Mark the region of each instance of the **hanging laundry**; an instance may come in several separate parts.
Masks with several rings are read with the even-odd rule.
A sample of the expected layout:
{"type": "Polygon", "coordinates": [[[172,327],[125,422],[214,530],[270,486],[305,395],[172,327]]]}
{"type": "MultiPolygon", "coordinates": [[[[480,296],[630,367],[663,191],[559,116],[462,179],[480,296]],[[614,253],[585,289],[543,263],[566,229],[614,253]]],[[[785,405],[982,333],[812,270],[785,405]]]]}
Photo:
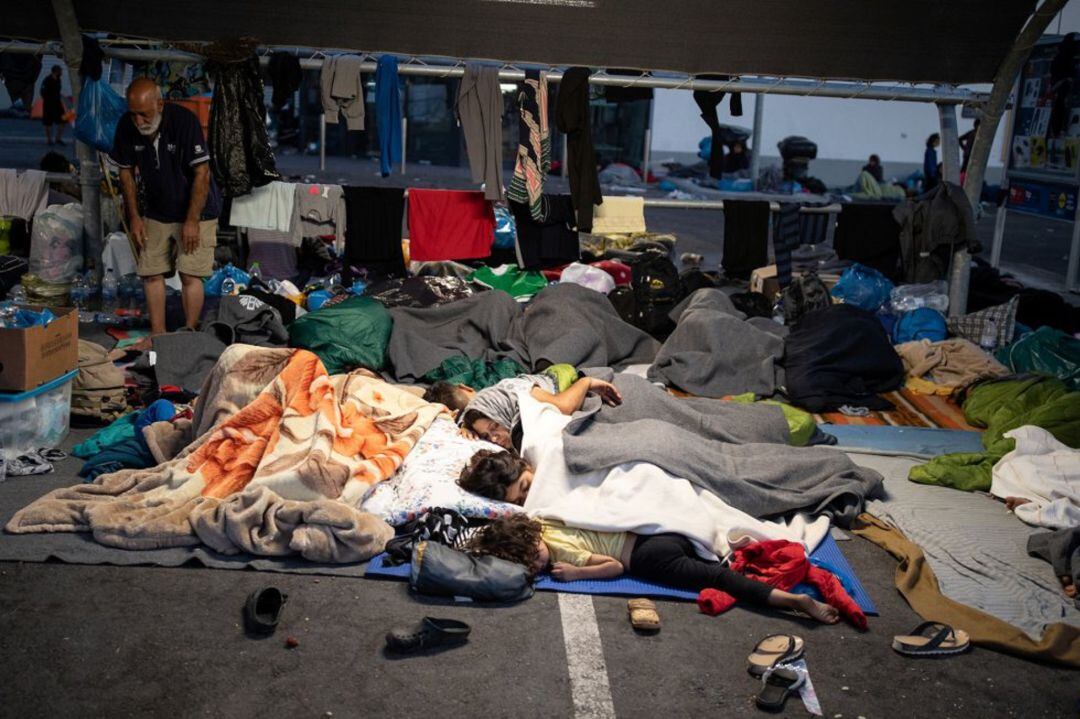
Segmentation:
{"type": "Polygon", "coordinates": [[[589,68],[574,67],[567,70],[561,81],[555,109],[557,128],[566,135],[567,151],[567,170],[574,206],[577,212],[577,227],[584,232],[590,232],[593,224],[593,206],[603,202],[597,171],[597,164],[593,144],[589,105],[589,68]]]}
{"type": "Polygon", "coordinates": [[[540,220],[533,219],[529,205],[511,202],[510,207],[515,219],[517,234],[517,252],[520,266],[527,269],[543,269],[560,266],[580,259],[580,247],[572,198],[567,195],[544,195],[542,199],[544,214],[540,220]]]}
{"type": "Polygon", "coordinates": [[[646,232],[646,226],[644,212],[644,199],[640,197],[603,197],[603,203],[594,207],[592,234],[625,234],[646,232]]]}
{"type": "Polygon", "coordinates": [[[724,236],[722,265],[726,276],[746,280],[752,271],[767,264],[768,254],[767,244],[768,240],[770,213],[769,203],[764,201],[741,201],[725,200],[723,213],[724,217],[724,236]]]}
{"type": "Polygon", "coordinates": [[[298,273],[298,260],[299,238],[292,233],[269,230],[250,229],[247,234],[248,244],[248,268],[257,262],[264,277],[282,280],[294,278],[298,273]]]}
{"type": "Polygon", "coordinates": [[[320,79],[322,106],[328,123],[337,125],[339,112],[345,116],[347,128],[351,130],[364,130],[365,110],[363,79],[361,73],[362,58],[356,55],[328,56],[323,62],[320,79]]]}
{"type": "Polygon", "coordinates": [[[351,282],[350,266],[365,267],[375,275],[388,276],[405,276],[405,265],[402,250],[401,231],[404,208],[404,190],[399,188],[343,187],[346,212],[345,249],[346,281],[351,282]]]}
{"type": "Polygon", "coordinates": [[[377,127],[380,150],[380,170],[383,177],[389,176],[393,166],[401,161],[402,127],[401,106],[397,57],[390,55],[383,55],[378,60],[376,74],[376,101],[377,127]]]}
{"type": "Polygon", "coordinates": [[[459,87],[456,105],[459,120],[464,136],[473,182],[484,184],[484,198],[495,201],[502,201],[504,197],[502,170],[502,115],[503,105],[497,67],[468,62],[459,87]]]}
{"type": "MultiPolygon", "coordinates": [[[[718,179],[722,177],[724,165],[723,138],[717,111],[718,106],[725,96],[725,92],[719,91],[698,90],[693,92],[693,99],[701,111],[701,116],[711,131],[711,145],[709,161],[709,176],[718,179]]],[[[732,116],[742,116],[741,93],[731,93],[730,109],[732,116]]],[[[725,75],[700,75],[698,79],[728,81],[732,77],[725,75]]]]}
{"type": "Polygon", "coordinates": [[[410,260],[417,261],[447,260],[480,258],[490,256],[494,233],[495,218],[491,205],[480,192],[451,191],[410,188],[408,221],[410,241],[410,260]]]}
{"type": "Polygon", "coordinates": [[[258,59],[253,55],[245,61],[231,63],[211,62],[206,65],[214,83],[209,131],[210,165],[215,180],[226,196],[235,198],[249,193],[255,187],[260,187],[280,178],[266,128],[266,115],[263,86],[258,59]]]}
{"type": "Polygon", "coordinates": [[[259,187],[253,188],[250,193],[233,199],[230,211],[229,224],[237,227],[288,232],[292,226],[295,203],[296,184],[277,181],[259,187]]]}
{"type": "Polygon", "coordinates": [[[334,236],[336,249],[341,253],[344,249],[347,224],[343,188],[339,185],[311,184],[297,184],[296,189],[296,207],[294,211],[299,214],[300,223],[299,232],[301,238],[313,237],[334,236]]]}
{"type": "Polygon", "coordinates": [[[48,188],[46,181],[46,173],[36,170],[28,170],[18,173],[13,169],[0,169],[0,216],[17,217],[29,221],[39,212],[47,208],[48,188]]]}
{"type": "Polygon", "coordinates": [[[302,79],[302,71],[298,57],[291,53],[283,51],[275,51],[270,57],[268,65],[268,73],[271,79],[273,90],[271,102],[273,107],[278,110],[285,106],[300,87],[302,79]]]}
{"type": "Polygon", "coordinates": [[[780,204],[773,230],[773,246],[777,269],[777,280],[781,288],[787,287],[791,283],[792,273],[792,262],[791,253],[799,246],[800,234],[800,206],[796,203],[789,203],[785,202],[780,204]]]}
{"type": "Polygon", "coordinates": [[[527,205],[534,220],[541,221],[545,215],[543,204],[543,189],[546,176],[550,169],[550,134],[548,118],[547,74],[536,70],[527,70],[525,79],[521,86],[518,97],[520,108],[519,131],[519,142],[513,178],[507,191],[507,197],[510,201],[527,205]]]}

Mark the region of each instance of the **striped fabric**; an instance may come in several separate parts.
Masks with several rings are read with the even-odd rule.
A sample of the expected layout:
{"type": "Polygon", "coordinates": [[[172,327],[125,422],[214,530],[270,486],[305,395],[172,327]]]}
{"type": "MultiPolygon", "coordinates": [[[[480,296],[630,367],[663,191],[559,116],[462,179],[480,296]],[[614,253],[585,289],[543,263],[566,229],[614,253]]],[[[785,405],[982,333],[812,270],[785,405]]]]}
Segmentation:
{"type": "Polygon", "coordinates": [[[867,416],[861,417],[848,416],[838,412],[814,414],[816,422],[841,425],[901,426],[946,429],[972,430],[976,429],[966,422],[961,408],[946,397],[929,395],[920,395],[905,388],[899,391],[884,394],[883,397],[895,405],[895,409],[887,412],[870,412],[867,416]]]}
{"type": "Polygon", "coordinates": [[[848,453],[854,463],[880,471],[885,479],[886,499],[867,502],[869,513],[894,525],[910,540],[922,548],[937,578],[942,594],[955,601],[978,609],[1021,629],[1034,639],[1040,638],[1048,625],[1060,622],[1080,627],[1080,612],[1062,592],[1049,564],[1028,556],[1025,550],[1029,534],[1043,529],[1028,527],[1007,512],[1000,503],[984,495],[913,483],[907,480],[908,470],[918,462],[905,458],[848,453]]]}
{"type": "Polygon", "coordinates": [[[787,287],[791,283],[792,275],[792,269],[791,252],[800,245],[800,207],[798,203],[780,203],[779,211],[776,216],[773,234],[773,246],[777,269],[777,278],[781,288],[787,287]]]}
{"type": "MultiPolygon", "coordinates": [[[[826,213],[801,213],[799,217],[799,246],[808,244],[821,245],[826,242],[829,224],[832,220],[832,214],[826,213]]],[[[807,208],[819,205],[806,205],[807,208]]]]}
{"type": "Polygon", "coordinates": [[[528,205],[533,219],[539,222],[545,220],[546,214],[543,193],[545,177],[550,169],[550,134],[548,120],[547,76],[537,70],[528,70],[519,92],[520,115],[519,126],[519,142],[514,173],[507,192],[508,199],[513,202],[528,205]]]}

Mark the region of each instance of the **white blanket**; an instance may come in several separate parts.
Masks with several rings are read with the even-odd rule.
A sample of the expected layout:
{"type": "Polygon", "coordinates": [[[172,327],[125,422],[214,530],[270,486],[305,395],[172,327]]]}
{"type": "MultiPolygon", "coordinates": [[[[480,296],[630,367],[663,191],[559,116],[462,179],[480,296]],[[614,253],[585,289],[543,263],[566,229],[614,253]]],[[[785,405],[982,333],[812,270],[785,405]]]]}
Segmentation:
{"type": "Polygon", "coordinates": [[[991,494],[999,498],[1018,497],[1029,501],[1013,509],[1016,516],[1027,524],[1057,529],[1080,526],[1080,450],[1075,450],[1060,442],[1049,432],[1039,427],[1027,425],[1007,432],[1005,436],[1015,439],[1015,449],[1003,457],[993,468],[991,494]]]}
{"type": "Polygon", "coordinates": [[[522,456],[535,468],[535,476],[524,506],[529,515],[560,520],[571,526],[600,531],[624,531],[639,534],[678,533],[692,539],[702,557],[713,559],[726,556],[735,548],[751,541],[782,539],[803,543],[808,554],[823,540],[829,528],[828,517],[813,518],[800,514],[786,524],[762,521],[733,508],[712,494],[651,464],[636,462],[618,466],[610,470],[585,474],[570,474],[564,458],[562,430],[571,419],[549,404],[540,402],[522,392],[519,397],[523,430],[522,456]]]}

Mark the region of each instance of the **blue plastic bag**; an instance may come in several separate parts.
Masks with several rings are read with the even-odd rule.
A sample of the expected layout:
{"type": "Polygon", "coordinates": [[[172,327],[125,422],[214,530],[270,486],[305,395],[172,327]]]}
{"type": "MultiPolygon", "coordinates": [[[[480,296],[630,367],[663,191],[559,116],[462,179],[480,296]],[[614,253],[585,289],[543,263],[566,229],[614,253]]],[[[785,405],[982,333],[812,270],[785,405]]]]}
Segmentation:
{"type": "Polygon", "coordinates": [[[936,310],[924,307],[902,314],[893,327],[891,334],[893,343],[898,344],[925,339],[935,342],[943,340],[947,337],[947,324],[943,315],[936,310]]]}
{"type": "Polygon", "coordinates": [[[843,303],[854,305],[874,313],[889,301],[893,285],[891,281],[875,269],[856,263],[842,273],[839,280],[831,291],[832,296],[843,303]]]}
{"type": "Polygon", "coordinates": [[[516,245],[516,228],[513,216],[508,208],[501,206],[495,206],[495,224],[493,248],[502,250],[513,249],[516,245]]]}
{"type": "Polygon", "coordinates": [[[77,139],[100,151],[107,152],[112,150],[116,127],[121,118],[127,110],[126,100],[115,92],[108,83],[102,80],[94,80],[86,79],[80,93],[75,124],[75,135],[77,139]]]}
{"type": "Polygon", "coordinates": [[[229,263],[223,267],[214,272],[214,274],[204,282],[204,295],[214,297],[222,295],[222,285],[226,277],[232,278],[236,284],[241,284],[245,287],[249,286],[251,282],[251,277],[247,272],[229,263]]]}

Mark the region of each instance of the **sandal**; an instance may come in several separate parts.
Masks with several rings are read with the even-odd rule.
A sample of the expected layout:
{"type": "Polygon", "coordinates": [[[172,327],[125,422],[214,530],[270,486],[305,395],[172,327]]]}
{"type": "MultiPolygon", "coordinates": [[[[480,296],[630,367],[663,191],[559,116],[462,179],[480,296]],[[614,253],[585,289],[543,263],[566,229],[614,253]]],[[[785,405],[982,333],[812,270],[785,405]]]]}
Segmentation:
{"type": "Polygon", "coordinates": [[[748,659],[748,671],[752,676],[760,678],[770,669],[784,662],[792,661],[802,657],[804,652],[804,642],[802,638],[795,635],[779,634],[768,636],[758,642],[753,652],[748,659]]]}
{"type": "Polygon", "coordinates": [[[755,700],[758,707],[765,710],[776,712],[782,711],[787,698],[799,688],[807,679],[804,673],[788,666],[774,666],[765,671],[762,677],[763,686],[755,700]]]}
{"type": "Polygon", "coordinates": [[[396,628],[387,633],[385,641],[388,650],[399,653],[413,653],[434,648],[455,646],[466,641],[471,631],[470,625],[461,621],[430,617],[425,617],[421,622],[409,628],[396,628]]]}
{"type": "Polygon", "coordinates": [[[660,631],[661,625],[655,602],[646,598],[636,598],[627,601],[631,624],[636,631],[647,634],[654,634],[660,631]]]}
{"type": "Polygon", "coordinates": [[[961,630],[954,630],[951,626],[937,622],[924,622],[911,631],[909,635],[895,636],[891,647],[898,653],[909,656],[942,656],[962,653],[970,647],[970,639],[968,634],[961,630]],[[926,634],[929,629],[935,629],[933,634],[926,634]]]}
{"type": "Polygon", "coordinates": [[[245,623],[249,631],[258,634],[272,635],[277,627],[281,613],[288,599],[287,595],[274,587],[265,587],[251,593],[248,597],[245,606],[244,613],[245,623]]]}

